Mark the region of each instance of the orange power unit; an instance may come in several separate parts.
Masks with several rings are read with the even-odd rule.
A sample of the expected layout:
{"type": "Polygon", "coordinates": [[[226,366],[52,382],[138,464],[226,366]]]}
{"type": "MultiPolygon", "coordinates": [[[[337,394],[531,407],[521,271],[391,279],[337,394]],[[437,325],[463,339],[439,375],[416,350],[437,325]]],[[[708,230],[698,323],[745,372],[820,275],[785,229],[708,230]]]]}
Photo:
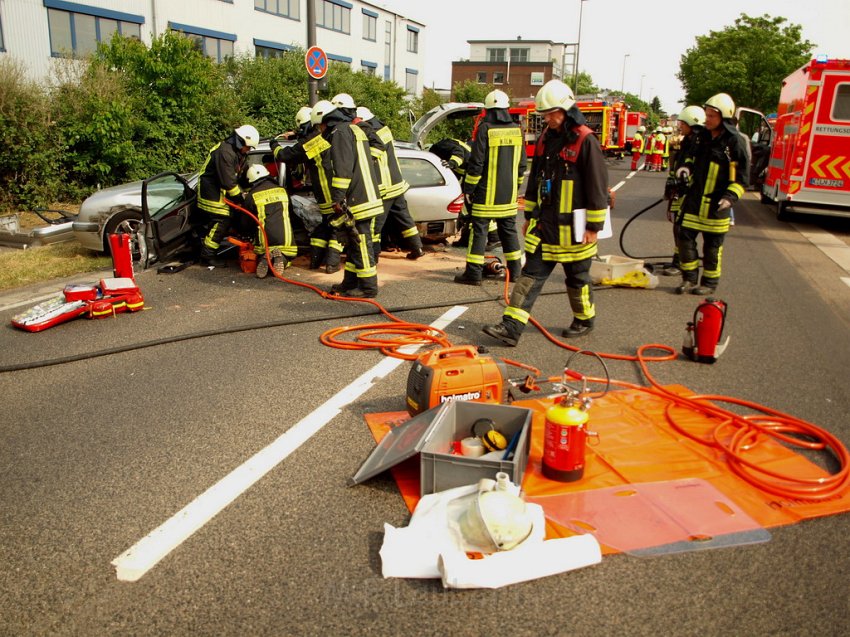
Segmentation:
{"type": "Polygon", "coordinates": [[[447,402],[456,400],[489,403],[505,403],[507,398],[506,375],[506,365],[502,362],[487,356],[480,355],[475,346],[460,346],[429,351],[418,358],[413,364],[408,376],[406,401],[408,413],[414,415],[447,402]]]}

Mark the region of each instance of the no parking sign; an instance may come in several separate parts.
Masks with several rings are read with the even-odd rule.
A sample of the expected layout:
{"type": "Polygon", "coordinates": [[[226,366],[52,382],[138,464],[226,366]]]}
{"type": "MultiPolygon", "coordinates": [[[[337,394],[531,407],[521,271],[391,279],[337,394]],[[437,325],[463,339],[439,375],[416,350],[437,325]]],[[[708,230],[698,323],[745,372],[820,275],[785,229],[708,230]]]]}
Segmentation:
{"type": "Polygon", "coordinates": [[[328,67],[328,59],[326,53],[320,48],[316,46],[312,46],[307,51],[305,55],[305,64],[308,74],[315,79],[321,79],[327,73],[328,67]]]}

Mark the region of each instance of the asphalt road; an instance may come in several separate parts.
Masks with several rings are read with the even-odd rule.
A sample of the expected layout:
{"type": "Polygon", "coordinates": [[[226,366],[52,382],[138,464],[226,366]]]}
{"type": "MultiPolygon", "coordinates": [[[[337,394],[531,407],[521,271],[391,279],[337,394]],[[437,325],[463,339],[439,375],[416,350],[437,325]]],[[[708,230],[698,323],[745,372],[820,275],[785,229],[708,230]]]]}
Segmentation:
{"type": "MultiPolygon", "coordinates": [[[[369,306],[324,300],[310,290],[243,275],[233,268],[209,270],[194,266],[177,275],[141,274],[137,277],[149,310],[98,321],[80,319],[35,335],[13,329],[8,321],[46,287],[0,298],[0,556],[0,635],[603,635],[846,635],[850,612],[848,588],[850,515],[838,515],[773,529],[769,543],[652,558],[612,555],[593,567],[493,591],[445,591],[437,580],[383,580],[378,552],[385,522],[403,527],[410,517],[392,479],[384,474],[356,488],[344,486],[375,445],[362,417],[366,412],[403,411],[408,364],[370,372],[385,359],[379,352],[338,351],[319,344],[318,336],[330,327],[382,321],[369,306]],[[134,582],[120,581],[111,562],[253,457],[244,492],[213,491],[212,505],[231,500],[134,582]],[[363,374],[375,382],[346,405],[323,426],[261,469],[256,456],[363,374]]],[[[733,395],[799,416],[826,428],[850,446],[850,288],[848,271],[801,233],[818,227],[783,224],[750,193],[736,208],[736,225],[727,238],[719,297],[728,302],[728,352],[713,366],[678,360],[653,367],[662,383],[679,383],[699,392],[733,395]]],[[[402,320],[430,323],[455,306],[468,308],[445,329],[454,344],[476,343],[554,374],[561,370],[568,355],[530,328],[515,349],[499,347],[479,331],[502,313],[498,283],[472,288],[450,282],[464,261],[461,250],[451,249],[411,262],[390,256],[381,260],[381,302],[402,320]]],[[[662,342],[678,347],[698,299],[674,294],[676,279],[662,277],[656,290],[610,289],[597,291],[598,324],[582,347],[631,355],[642,342],[662,342]]],[[[663,176],[640,172],[618,189],[614,239],[601,243],[601,254],[620,254],[616,237],[626,219],[661,196],[663,176]]],[[[623,246],[633,256],[669,255],[671,231],[660,205],[628,227],[623,246]]],[[[571,321],[562,281],[553,275],[533,314],[547,327],[561,328],[571,321]]],[[[326,286],[342,277],[293,268],[291,278],[326,286]]],[[[634,363],[612,362],[613,377],[641,381],[634,363]]],[[[625,161],[610,166],[612,185],[627,177],[625,161]]]]}

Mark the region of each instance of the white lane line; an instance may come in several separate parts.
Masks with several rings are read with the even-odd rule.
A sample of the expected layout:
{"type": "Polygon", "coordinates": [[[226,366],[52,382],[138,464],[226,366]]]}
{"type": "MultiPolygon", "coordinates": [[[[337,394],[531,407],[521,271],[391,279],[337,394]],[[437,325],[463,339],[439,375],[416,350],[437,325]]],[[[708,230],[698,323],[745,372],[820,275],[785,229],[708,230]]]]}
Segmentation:
{"type": "Polygon", "coordinates": [[[797,231],[846,272],[850,273],[850,247],[845,242],[826,231],[818,229],[812,229],[795,224],[791,224],[797,231]]]}
{"type": "MultiPolygon", "coordinates": [[[[272,443],[249,459],[111,562],[115,566],[118,580],[136,582],[167,555],[308,440],[339,413],[341,409],[358,398],[406,360],[386,357],[288,430],[272,443]]],[[[432,323],[432,327],[443,329],[467,310],[465,306],[455,306],[432,323]]],[[[412,353],[419,349],[419,345],[411,345],[400,349],[405,353],[412,353]]]]}
{"type": "Polygon", "coordinates": [[[612,190],[611,191],[615,192],[621,187],[624,185],[625,185],[625,181],[623,180],[610,189],[612,190]]]}

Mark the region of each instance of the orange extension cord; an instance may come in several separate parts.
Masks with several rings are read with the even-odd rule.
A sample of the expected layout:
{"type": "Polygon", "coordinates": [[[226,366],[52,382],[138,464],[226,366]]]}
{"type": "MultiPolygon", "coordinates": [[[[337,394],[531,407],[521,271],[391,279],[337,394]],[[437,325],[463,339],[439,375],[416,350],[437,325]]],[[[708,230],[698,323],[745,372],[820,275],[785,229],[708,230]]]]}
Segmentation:
{"type": "MultiPolygon", "coordinates": [[[[652,343],[639,346],[636,355],[597,353],[600,358],[637,362],[650,387],[622,381],[610,380],[616,386],[643,391],[668,401],[666,417],[671,427],[691,440],[724,453],[730,469],[742,479],[762,490],[787,499],[809,501],[822,501],[839,496],[850,487],[850,454],[842,442],[826,430],[806,421],[750,401],[719,395],[682,396],[668,390],[659,383],[649,371],[648,363],[675,360],[678,356],[677,351],[669,345],[652,343]],[[827,476],[803,477],[784,474],[758,466],[746,459],[745,454],[766,437],[771,437],[788,445],[808,450],[830,452],[840,464],[839,470],[827,476]],[[717,423],[707,439],[688,432],[674,417],[675,409],[685,409],[702,414],[717,423]],[[742,416],[718,406],[718,402],[744,407],[758,413],[742,416]],[[653,356],[646,355],[653,350],[663,353],[653,356]]],[[[313,290],[324,298],[339,301],[353,301],[371,304],[392,322],[338,327],[326,331],[319,337],[322,344],[333,348],[349,350],[377,350],[385,355],[408,360],[416,360],[420,354],[407,354],[398,350],[409,345],[435,345],[444,348],[453,346],[444,331],[427,325],[402,321],[374,300],[340,296],[322,290],[316,286],[286,278],[274,272],[267,248],[264,257],[269,261],[269,272],[284,282],[313,290]],[[359,331],[352,341],[342,338],[359,331]]],[[[583,351],[557,339],[532,317],[530,321],[553,345],[575,352],[583,351]]],[[[227,204],[252,218],[258,224],[264,244],[268,245],[265,231],[255,215],[226,199],[227,204]]],[[[507,364],[540,373],[535,368],[516,361],[502,359],[507,364]]],[[[503,299],[508,304],[509,277],[506,271],[503,299]]],[[[589,382],[604,383],[609,379],[588,377],[589,382]]]]}

